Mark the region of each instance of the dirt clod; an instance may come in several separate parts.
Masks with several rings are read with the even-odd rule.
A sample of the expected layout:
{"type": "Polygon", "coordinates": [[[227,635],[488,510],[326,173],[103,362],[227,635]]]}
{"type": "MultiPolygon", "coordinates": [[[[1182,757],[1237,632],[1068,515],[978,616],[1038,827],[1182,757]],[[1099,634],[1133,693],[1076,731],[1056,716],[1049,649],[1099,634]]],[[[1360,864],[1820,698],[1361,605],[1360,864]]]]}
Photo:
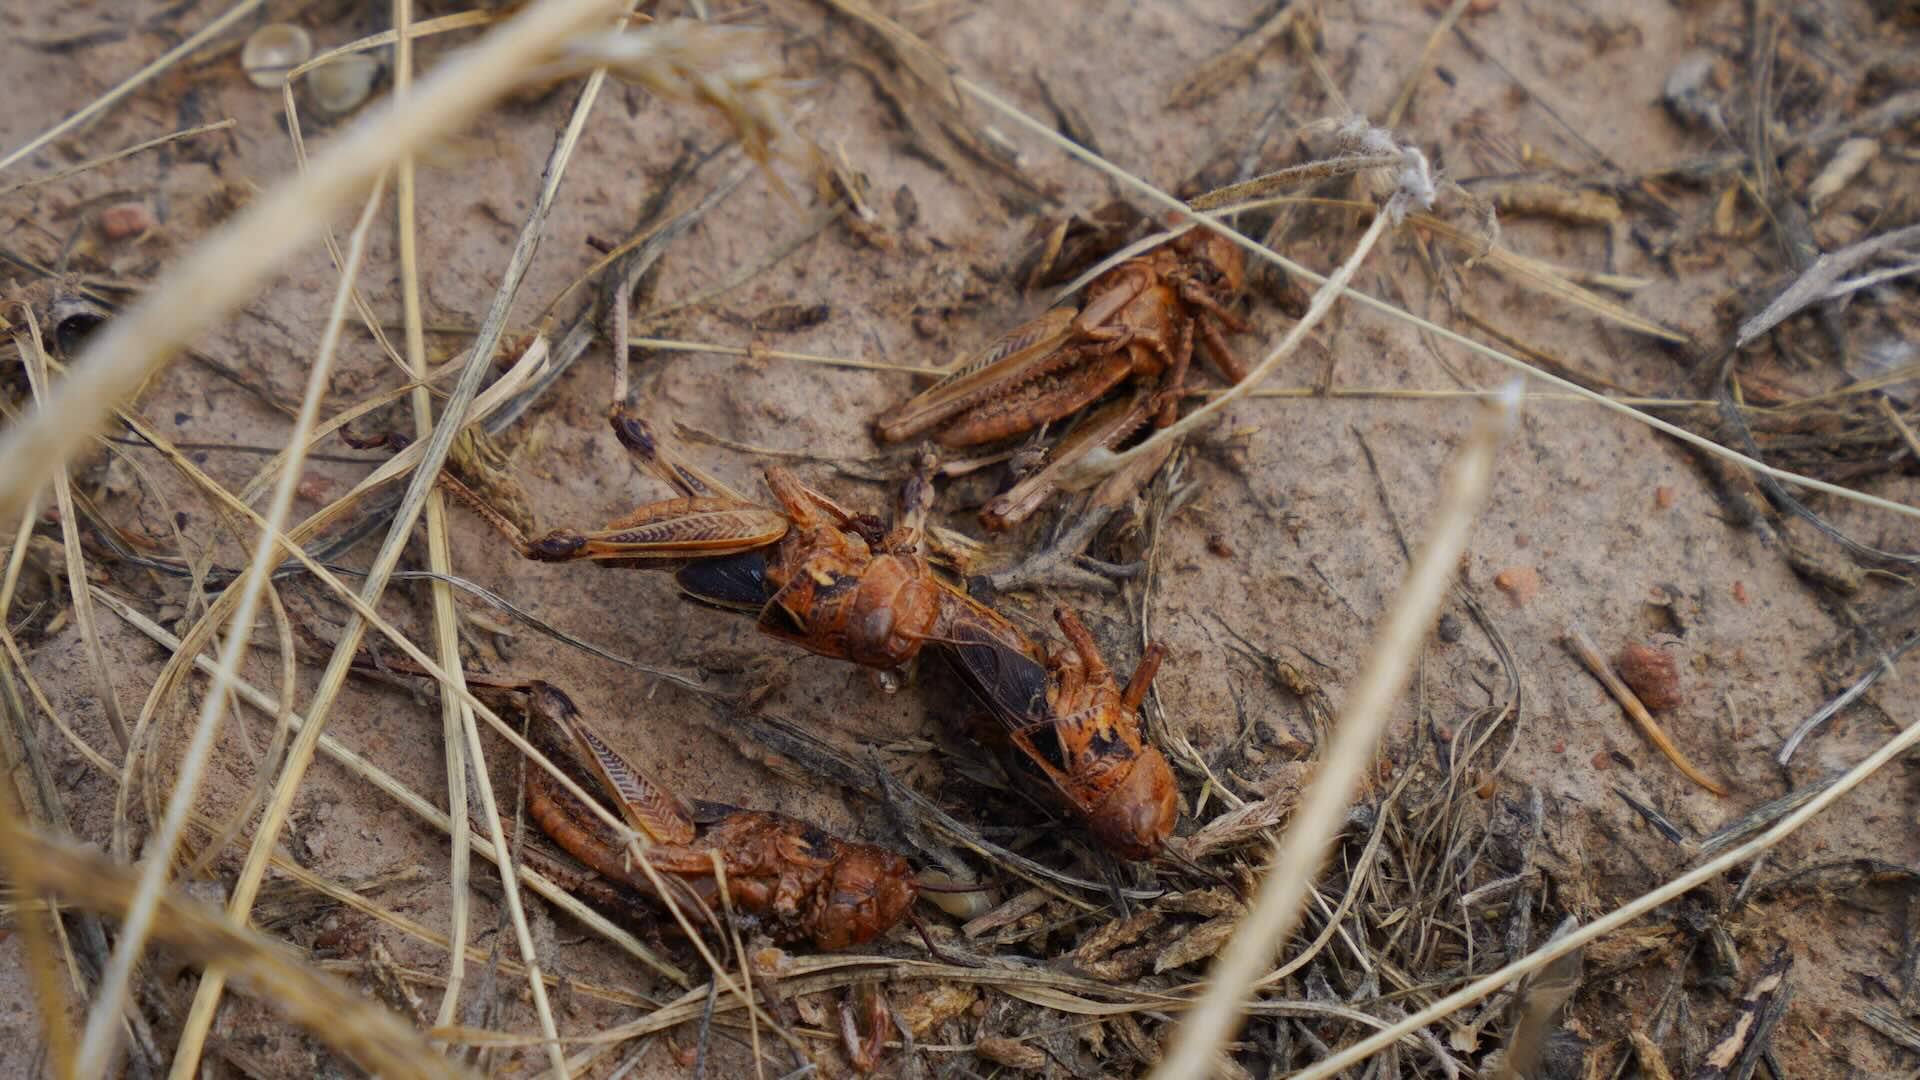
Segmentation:
{"type": "Polygon", "coordinates": [[[1614,665],[1620,676],[1650,710],[1658,711],[1676,708],[1685,702],[1676,662],[1669,651],[1651,645],[1635,644],[1622,649],[1614,659],[1614,665]]]}
{"type": "Polygon", "coordinates": [[[1530,566],[1517,566],[1500,571],[1494,578],[1494,584],[1506,594],[1515,606],[1524,606],[1538,594],[1541,586],[1541,578],[1538,570],[1530,566]]]}

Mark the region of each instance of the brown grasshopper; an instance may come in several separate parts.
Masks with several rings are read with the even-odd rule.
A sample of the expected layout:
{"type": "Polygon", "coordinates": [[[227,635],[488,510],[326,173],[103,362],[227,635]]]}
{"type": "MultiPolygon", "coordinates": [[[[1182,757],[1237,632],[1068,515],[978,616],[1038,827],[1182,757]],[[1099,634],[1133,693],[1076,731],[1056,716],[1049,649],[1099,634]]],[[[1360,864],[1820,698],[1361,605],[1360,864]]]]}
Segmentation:
{"type": "Polygon", "coordinates": [[[688,803],[616,752],[584,721],[571,699],[557,687],[539,680],[510,680],[469,673],[470,684],[524,696],[529,715],[538,722],[534,739],[585,788],[607,794],[626,823],[646,840],[639,852],[629,852],[610,828],[541,770],[528,772],[528,811],[535,824],[562,849],[616,890],[614,896],[634,893],[712,918],[724,883],[727,904],[778,942],[805,941],[822,950],[844,949],[876,939],[908,916],[920,885],[906,859],[882,847],[839,839],[810,824],[784,815],[704,802],[688,803]],[[656,874],[649,876],[637,863],[643,858],[656,874]]]}
{"type": "Polygon", "coordinates": [[[939,648],[993,714],[989,743],[1010,751],[1018,767],[1041,780],[1109,849],[1126,858],[1149,859],[1161,851],[1177,817],[1177,787],[1165,757],[1141,733],[1136,710],[1159,663],[1159,650],[1150,648],[1122,693],[1086,630],[1070,612],[1057,615],[1070,647],[1039,646],[1001,615],[945,582],[917,552],[917,528],[888,529],[875,517],[847,510],[777,466],[765,474],[780,511],[756,505],[670,451],[645,421],[616,406],[612,423],[619,438],[649,470],[681,492],[679,497],[642,506],[599,530],[556,529],[533,541],[458,481],[443,477],[445,485],[489,521],[527,558],[543,561],[591,560],[605,565],[674,569],[681,589],[698,602],[755,615],[761,631],[827,657],[851,661],[891,677],[903,671],[928,644],[939,648]]]}
{"type": "Polygon", "coordinates": [[[1058,470],[1097,449],[1115,447],[1149,421],[1164,427],[1176,418],[1197,336],[1226,380],[1237,383],[1248,371],[1228,346],[1224,332],[1248,329],[1225,305],[1245,285],[1244,261],[1237,245],[1210,230],[1192,228],[1094,277],[1078,307],[1059,306],[1001,336],[932,386],[877,418],[874,431],[881,442],[900,442],[928,432],[943,447],[969,447],[1030,431],[1068,417],[1131,378],[1142,384],[1131,398],[1102,412],[1054,450],[1048,467],[987,505],[980,517],[989,529],[1007,529],[1029,516],[1057,486],[1058,470]]]}

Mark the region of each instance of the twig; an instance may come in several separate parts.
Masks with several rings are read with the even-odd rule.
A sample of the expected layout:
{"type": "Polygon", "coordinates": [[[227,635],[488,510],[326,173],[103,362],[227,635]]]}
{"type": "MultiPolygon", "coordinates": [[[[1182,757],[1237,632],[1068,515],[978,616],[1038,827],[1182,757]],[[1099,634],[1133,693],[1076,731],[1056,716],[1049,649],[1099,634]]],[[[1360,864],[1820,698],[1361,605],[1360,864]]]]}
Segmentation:
{"type": "Polygon", "coordinates": [[[1563,639],[1569,648],[1602,684],[1645,735],[1688,779],[1718,796],[1726,797],[1728,790],[1698,769],[1681,751],[1630,688],[1615,675],[1592,641],[1577,624],[1570,624],[1563,639]]]}
{"type": "Polygon", "coordinates": [[[1573,932],[1453,992],[1411,1016],[1328,1057],[1295,1076],[1292,1080],[1325,1080],[1379,1052],[1401,1036],[1431,1024],[1488,995],[1520,977],[1631,922],[1734,867],[1770,849],[1887,764],[1920,742],[1920,722],[1910,725],[1809,800],[1807,804],[1752,841],[1712,859],[1573,932]]]}
{"type": "Polygon", "coordinates": [[[1377,635],[1365,665],[1350,691],[1327,752],[1266,875],[1251,913],[1236,931],[1231,944],[1211,970],[1208,988],[1196,1008],[1174,1034],[1172,1046],[1152,1075],[1163,1080],[1202,1075],[1233,1028],[1251,983],[1299,920],[1301,904],[1353,794],[1369,766],[1443,598],[1453,580],[1474,521],[1490,489],[1496,451],[1514,421],[1522,397],[1518,383],[1502,402],[1485,410],[1458,455],[1429,528],[1428,536],[1377,635]]]}
{"type": "Polygon", "coordinates": [[[1916,634],[1891,652],[1883,655],[1881,663],[1868,671],[1843,691],[1795,727],[1776,755],[1776,761],[1783,766],[1788,764],[1806,738],[1827,721],[1871,688],[1882,676],[1893,670],[1896,662],[1910,650],[1920,643],[1920,634],[1916,634]]]}
{"type": "Polygon", "coordinates": [[[1748,1080],[1752,1075],[1776,1025],[1792,997],[1792,985],[1786,980],[1795,960],[1789,946],[1781,945],[1737,1003],[1735,1015],[1724,1024],[1715,1045],[1710,1049],[1702,1066],[1694,1075],[1694,1080],[1748,1080]]]}

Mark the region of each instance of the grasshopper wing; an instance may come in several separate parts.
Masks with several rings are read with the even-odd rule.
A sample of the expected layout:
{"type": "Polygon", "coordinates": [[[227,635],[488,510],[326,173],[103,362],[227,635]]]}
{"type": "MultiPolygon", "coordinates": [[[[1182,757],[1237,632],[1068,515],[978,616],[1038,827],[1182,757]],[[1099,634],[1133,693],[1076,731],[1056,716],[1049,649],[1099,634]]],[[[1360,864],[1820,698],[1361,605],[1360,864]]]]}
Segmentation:
{"type": "Polygon", "coordinates": [[[1009,389],[1045,373],[1048,361],[1069,341],[1077,308],[1057,307],[1007,333],[920,394],[883,415],[875,422],[876,433],[882,442],[901,442],[941,424],[960,412],[1009,389]]]}

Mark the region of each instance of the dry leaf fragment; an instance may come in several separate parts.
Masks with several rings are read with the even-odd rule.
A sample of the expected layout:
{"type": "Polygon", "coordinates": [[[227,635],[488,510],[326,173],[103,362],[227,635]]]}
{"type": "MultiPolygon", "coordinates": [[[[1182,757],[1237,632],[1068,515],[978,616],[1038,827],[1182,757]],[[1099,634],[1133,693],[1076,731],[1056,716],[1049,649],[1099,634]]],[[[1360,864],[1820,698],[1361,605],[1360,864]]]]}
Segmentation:
{"type": "Polygon", "coordinates": [[[1153,969],[1156,974],[1212,957],[1230,940],[1241,916],[1236,914],[1222,916],[1201,924],[1160,952],[1155,960],[1153,969]]]}
{"type": "Polygon", "coordinates": [[[1540,180],[1514,180],[1476,189],[1475,193],[1489,199],[1503,216],[1531,216],[1551,218],[1575,225],[1610,226],[1622,218],[1622,209],[1617,199],[1601,191],[1540,180]]]}
{"type": "Polygon", "coordinates": [[[1048,1062],[1047,1055],[1040,1049],[1012,1039],[984,1035],[976,1041],[975,1051],[982,1058],[1010,1069],[1033,1072],[1044,1070],[1048,1062]]]}
{"type": "Polygon", "coordinates": [[[1876,139],[1857,137],[1844,141],[1836,150],[1833,157],[1808,187],[1809,207],[1817,213],[1825,201],[1837,194],[1867,166],[1879,154],[1880,146],[1876,139]]]}

